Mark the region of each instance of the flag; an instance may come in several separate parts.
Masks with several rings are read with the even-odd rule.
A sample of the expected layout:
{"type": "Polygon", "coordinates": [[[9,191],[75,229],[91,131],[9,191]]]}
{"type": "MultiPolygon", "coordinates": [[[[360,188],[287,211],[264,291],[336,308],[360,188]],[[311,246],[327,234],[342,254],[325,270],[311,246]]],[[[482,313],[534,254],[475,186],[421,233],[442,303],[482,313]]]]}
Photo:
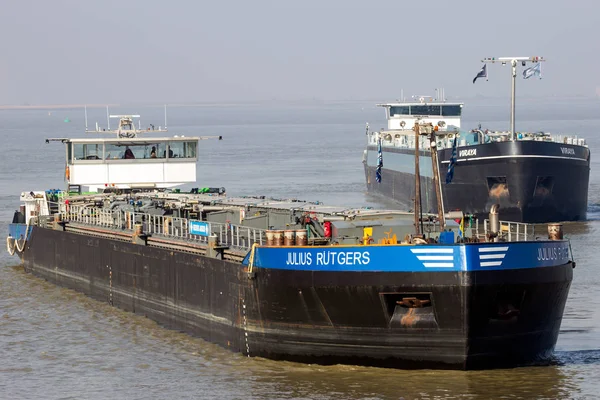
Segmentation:
{"type": "Polygon", "coordinates": [[[486,78],[487,80],[487,72],[486,65],[485,63],[479,72],[478,72],[476,76],[473,80],[473,84],[479,78],[486,78]]]}
{"type": "Polygon", "coordinates": [[[381,184],[381,171],[383,166],[382,149],[381,144],[381,140],[379,137],[378,142],[378,155],[377,159],[376,176],[376,181],[381,184]]]}
{"type": "Polygon", "coordinates": [[[446,184],[448,184],[452,181],[454,173],[454,167],[457,161],[457,136],[455,135],[452,148],[452,153],[448,167],[446,178],[446,184]]]}
{"type": "Polygon", "coordinates": [[[462,238],[464,235],[464,215],[461,219],[459,227],[459,234],[462,238]]]}
{"type": "Polygon", "coordinates": [[[537,63],[537,64],[524,70],[523,73],[523,78],[526,79],[530,78],[532,76],[538,76],[541,80],[541,63],[537,63]]]}

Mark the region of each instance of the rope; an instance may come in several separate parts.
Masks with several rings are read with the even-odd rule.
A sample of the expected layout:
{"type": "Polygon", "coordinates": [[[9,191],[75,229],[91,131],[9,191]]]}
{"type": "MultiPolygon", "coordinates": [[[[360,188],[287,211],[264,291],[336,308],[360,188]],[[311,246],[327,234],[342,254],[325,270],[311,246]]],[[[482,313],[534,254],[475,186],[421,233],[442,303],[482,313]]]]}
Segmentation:
{"type": "Polygon", "coordinates": [[[17,239],[15,239],[15,247],[17,251],[22,252],[24,251],[26,242],[27,242],[26,235],[24,239],[23,238],[22,246],[19,246],[19,240],[17,239]]]}
{"type": "Polygon", "coordinates": [[[571,246],[571,241],[569,237],[568,242],[569,246],[569,250],[571,257],[571,259],[574,263],[575,261],[574,257],[571,246]]]}
{"type": "Polygon", "coordinates": [[[16,248],[15,250],[16,246],[15,244],[16,240],[13,237],[9,235],[7,238],[7,249],[8,253],[12,256],[15,254],[16,248]],[[13,243],[13,244],[12,248],[11,246],[11,239],[13,243]]]}
{"type": "Polygon", "coordinates": [[[24,237],[20,246],[19,244],[19,240],[9,235],[7,238],[7,250],[8,252],[11,256],[15,254],[15,250],[21,253],[24,251],[26,243],[27,243],[27,237],[31,224],[31,220],[32,220],[36,217],[31,217],[26,225],[26,229],[24,237]],[[11,249],[11,238],[14,244],[11,249]]]}

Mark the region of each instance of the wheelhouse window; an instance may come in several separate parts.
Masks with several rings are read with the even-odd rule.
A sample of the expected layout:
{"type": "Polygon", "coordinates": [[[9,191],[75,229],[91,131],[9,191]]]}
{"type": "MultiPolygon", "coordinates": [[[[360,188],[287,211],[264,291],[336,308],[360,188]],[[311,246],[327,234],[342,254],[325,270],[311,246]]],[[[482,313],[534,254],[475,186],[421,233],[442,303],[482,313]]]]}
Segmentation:
{"type": "Polygon", "coordinates": [[[462,110],[462,105],[442,105],[441,108],[442,116],[461,116],[462,110]]]}
{"type": "Polygon", "coordinates": [[[130,143],[106,143],[105,148],[106,160],[133,159],[141,159],[164,158],[164,154],[166,147],[166,143],[158,143],[146,142],[140,143],[132,142],[130,143]]]}
{"type": "Polygon", "coordinates": [[[397,115],[410,115],[409,106],[390,106],[389,111],[389,113],[391,117],[397,115]]]}
{"type": "Polygon", "coordinates": [[[102,159],[103,153],[103,145],[98,143],[72,143],[72,152],[74,160],[98,160],[102,159]]]}
{"type": "Polygon", "coordinates": [[[161,142],[163,143],[157,143],[151,144],[148,146],[150,149],[148,155],[149,153],[149,158],[165,158],[165,151],[167,147],[167,143],[161,142]]]}
{"type": "Polygon", "coordinates": [[[162,141],[154,142],[149,140],[137,141],[124,141],[119,142],[89,143],[70,143],[67,147],[67,154],[69,158],[75,161],[83,161],[98,160],[101,162],[123,160],[144,160],[159,159],[172,158],[195,159],[197,156],[197,142],[184,140],[178,141],[162,141]]]}
{"type": "Polygon", "coordinates": [[[197,144],[196,142],[178,141],[173,141],[169,143],[169,158],[196,158],[196,148],[197,144]]]}
{"type": "Polygon", "coordinates": [[[72,143],[68,143],[66,147],[67,149],[67,159],[70,163],[73,158],[73,145],[72,143]]]}
{"type": "Polygon", "coordinates": [[[410,107],[410,114],[413,115],[441,115],[441,106],[439,105],[413,105],[411,106],[410,107]]]}
{"type": "Polygon", "coordinates": [[[109,160],[118,159],[122,159],[124,158],[125,146],[114,144],[107,143],[106,145],[105,143],[105,149],[106,159],[109,160]]]}

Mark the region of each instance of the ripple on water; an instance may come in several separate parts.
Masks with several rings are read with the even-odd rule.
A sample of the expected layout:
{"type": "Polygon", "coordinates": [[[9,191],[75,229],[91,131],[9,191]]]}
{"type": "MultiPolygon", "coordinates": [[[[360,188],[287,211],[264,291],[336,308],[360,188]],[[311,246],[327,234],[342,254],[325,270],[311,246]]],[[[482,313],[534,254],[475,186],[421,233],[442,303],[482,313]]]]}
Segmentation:
{"type": "MultiPolygon", "coordinates": [[[[564,224],[565,235],[570,238],[577,264],[557,346],[555,362],[548,366],[489,371],[408,371],[349,366],[317,366],[244,357],[187,335],[167,330],[145,318],[128,314],[69,290],[58,288],[23,272],[22,267],[11,267],[18,259],[0,253],[0,391],[6,399],[57,398],[118,399],[209,398],[238,399],[376,399],[555,399],[596,398],[600,390],[600,349],[600,299],[596,294],[600,276],[597,272],[597,237],[600,232],[600,176],[593,165],[591,178],[588,222],[564,224]]],[[[183,134],[192,134],[202,124],[197,115],[211,123],[215,134],[229,134],[232,139],[224,152],[209,143],[199,151],[203,177],[220,177],[217,185],[226,187],[229,194],[270,194],[351,206],[397,207],[394,203],[365,195],[361,158],[364,141],[362,120],[366,117],[340,105],[343,111],[327,109],[327,117],[319,111],[285,109],[285,117],[300,121],[312,118],[312,125],[299,122],[289,125],[273,118],[280,113],[245,107],[174,109],[170,118],[182,121],[183,134]],[[271,159],[256,160],[257,149],[273,149],[271,159]],[[320,125],[331,118],[338,118],[339,124],[320,125]],[[246,116],[250,121],[230,121],[238,115],[246,116]],[[295,137],[303,138],[296,148],[291,143],[295,137]],[[322,143],[322,146],[309,146],[305,143],[322,143]],[[231,163],[233,155],[240,164],[231,163]]],[[[37,166],[14,179],[14,174],[0,173],[0,179],[5,189],[0,197],[0,232],[7,232],[7,223],[18,204],[18,193],[29,188],[60,187],[63,177],[60,169],[47,168],[62,160],[64,148],[50,145],[41,151],[37,166]]],[[[14,130],[16,139],[27,133],[29,141],[42,143],[49,132],[35,127],[47,127],[48,115],[29,112],[3,115],[5,128],[14,130]]],[[[598,121],[553,121],[546,128],[537,120],[530,123],[538,129],[550,130],[571,129],[594,132],[598,121]]],[[[162,118],[162,108],[141,108],[144,118],[162,118]]],[[[15,166],[20,160],[9,150],[2,162],[15,166]]],[[[600,137],[589,137],[590,148],[600,148],[600,137]]],[[[63,135],[62,119],[53,136],[63,135]]],[[[8,148],[19,148],[19,142],[7,143],[8,148]]],[[[465,121],[465,126],[475,126],[478,121],[465,121]]]]}

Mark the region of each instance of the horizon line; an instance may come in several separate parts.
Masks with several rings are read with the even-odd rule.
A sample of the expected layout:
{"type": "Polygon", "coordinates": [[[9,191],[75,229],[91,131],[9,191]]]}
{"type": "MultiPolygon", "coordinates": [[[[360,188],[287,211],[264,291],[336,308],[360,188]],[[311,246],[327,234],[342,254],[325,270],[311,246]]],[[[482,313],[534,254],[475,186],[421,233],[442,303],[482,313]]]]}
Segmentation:
{"type": "MultiPolygon", "coordinates": [[[[81,108],[87,107],[92,108],[117,107],[129,105],[155,106],[158,107],[182,107],[232,105],[245,105],[267,103],[321,103],[364,102],[377,102],[385,101],[375,97],[359,99],[353,98],[325,99],[313,97],[313,98],[280,99],[276,98],[267,99],[245,100],[200,101],[168,102],[152,102],[136,101],[124,103],[98,103],[88,104],[84,103],[52,104],[8,104],[0,105],[0,110],[54,109],[81,108]]],[[[517,96],[523,99],[558,98],[562,98],[566,99],[571,98],[600,99],[600,95],[569,94],[571,95],[551,95],[517,96]]],[[[469,96],[449,96],[444,101],[454,100],[459,101],[465,99],[505,99],[507,96],[491,96],[478,94],[469,96]]],[[[397,98],[387,101],[399,101],[397,98]]],[[[408,98],[403,101],[409,101],[408,98]]]]}

